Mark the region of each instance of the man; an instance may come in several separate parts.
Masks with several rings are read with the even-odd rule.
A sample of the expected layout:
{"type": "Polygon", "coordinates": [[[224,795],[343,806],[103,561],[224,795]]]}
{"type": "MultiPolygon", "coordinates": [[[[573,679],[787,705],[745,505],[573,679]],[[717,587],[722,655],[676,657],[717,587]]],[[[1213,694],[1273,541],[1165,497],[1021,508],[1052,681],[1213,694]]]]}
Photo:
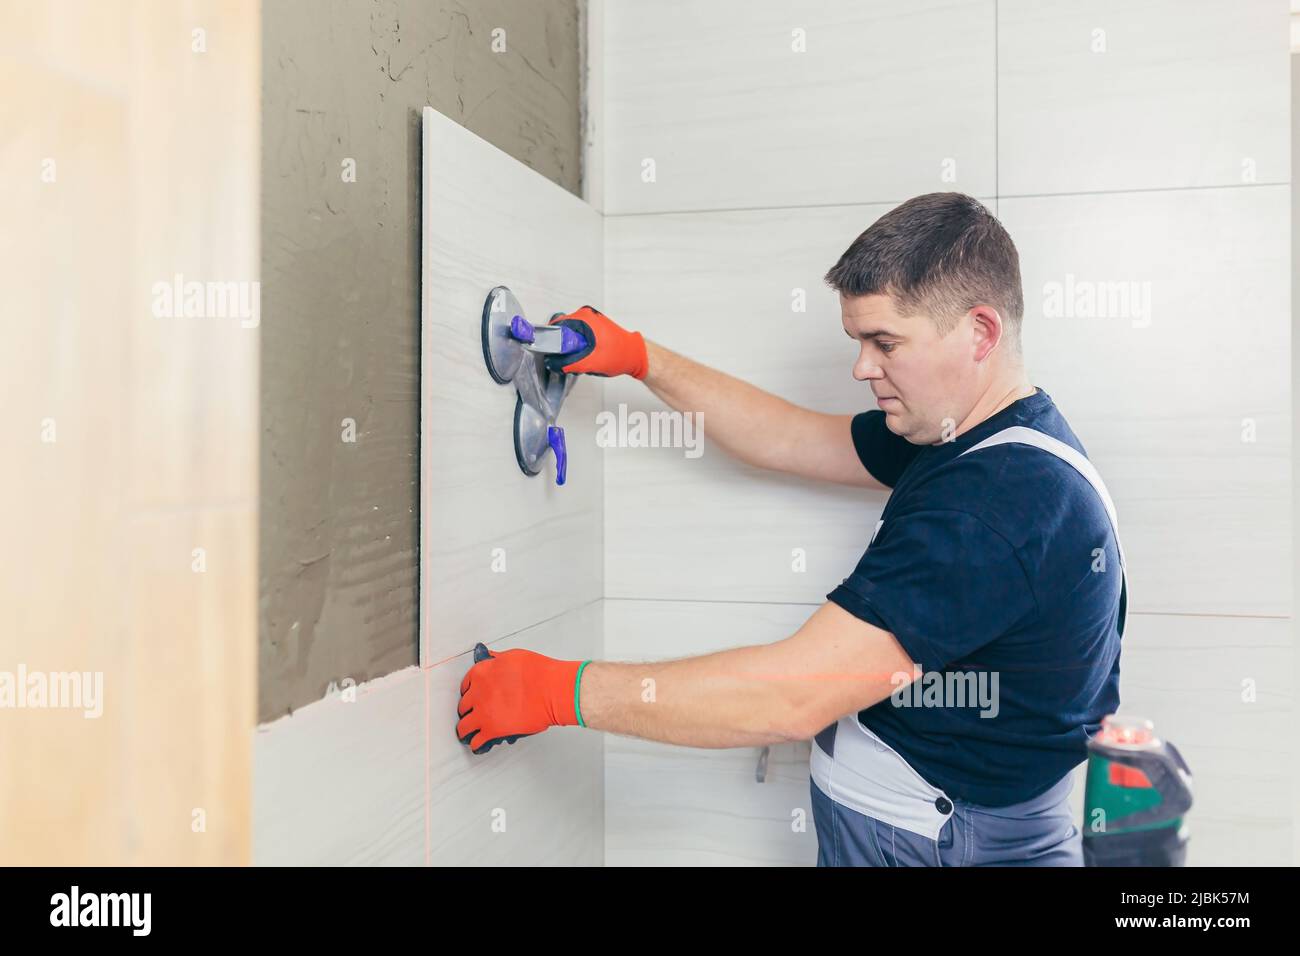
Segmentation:
{"type": "Polygon", "coordinates": [[[1086,757],[1086,741],[1118,706],[1119,651],[1127,606],[1122,554],[1107,490],[1051,398],[1026,378],[1020,345],[1023,300],[1017,250],[989,210],[963,194],[919,196],[892,210],[857,238],[825,277],[839,293],[843,328],[859,349],[853,376],[871,387],[880,408],[854,416],[823,414],[799,407],[646,341],[588,306],[563,318],[588,336],[586,351],[547,360],[565,372],[636,376],[673,409],[703,412],[712,442],[749,464],[822,480],[893,491],[859,565],[794,635],[772,644],[652,664],[556,661],[519,648],[474,665],[462,683],[457,735],[479,754],[502,740],[568,724],[695,747],[755,746],[812,738],[811,790],[821,865],[1082,865],[1081,837],[1069,814],[1070,771],[1086,757]],[[645,679],[654,680],[655,703],[641,700],[645,679]]]}

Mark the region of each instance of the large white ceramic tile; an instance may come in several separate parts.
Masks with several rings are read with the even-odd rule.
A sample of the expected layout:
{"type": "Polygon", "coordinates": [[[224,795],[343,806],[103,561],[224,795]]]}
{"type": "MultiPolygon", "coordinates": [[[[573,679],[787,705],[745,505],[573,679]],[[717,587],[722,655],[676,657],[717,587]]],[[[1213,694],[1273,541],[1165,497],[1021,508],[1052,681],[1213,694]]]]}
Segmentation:
{"type": "MultiPolygon", "coordinates": [[[[1130,616],[1121,657],[1121,713],[1152,718],[1159,733],[1177,746],[1193,772],[1194,805],[1187,818],[1191,834],[1188,865],[1292,865],[1291,835],[1297,810],[1291,790],[1296,756],[1293,726],[1297,706],[1290,619],[1214,617],[1138,614],[1130,616]]],[[[1071,797],[1077,819],[1083,820],[1083,767],[1071,797]]]]}
{"type": "Polygon", "coordinates": [[[631,0],[607,0],[603,10],[605,212],[610,213],[886,201],[941,189],[957,189],[974,194],[995,192],[995,16],[993,0],[802,0],[780,3],[678,0],[649,4],[631,0]],[[647,160],[653,161],[654,182],[646,181],[647,160]],[[795,52],[801,37],[806,52],[795,52]]]}
{"type": "MultiPolygon", "coordinates": [[[[466,654],[426,671],[429,699],[429,862],[434,865],[600,865],[604,856],[603,773],[602,734],[578,727],[553,728],[475,756],[455,736],[460,682],[472,663],[466,654]]],[[[596,601],[490,645],[493,651],[521,647],[565,660],[601,658],[601,601],[596,601]]]]}
{"type": "Polygon", "coordinates": [[[1187,857],[1187,866],[1295,866],[1289,844],[1294,827],[1292,814],[1285,822],[1270,821],[1206,819],[1200,816],[1190,816],[1190,838],[1187,857]]]}
{"type": "Polygon", "coordinates": [[[612,448],[607,450],[606,586],[609,597],[821,603],[827,593],[852,572],[863,553],[886,500],[885,493],[821,484],[751,468],[707,447],[701,459],[685,459],[680,449],[612,448]]]}
{"type": "MultiPolygon", "coordinates": [[[[599,864],[603,858],[603,758],[600,734],[574,728],[558,728],[475,757],[454,736],[460,682],[470,663],[467,654],[428,669],[410,668],[355,688],[354,703],[341,692],[258,729],[254,744],[254,860],[260,865],[338,865],[599,864]]],[[[600,657],[600,601],[596,601],[493,644],[494,650],[518,645],[566,660],[600,657]]]]}
{"type": "MultiPolygon", "coordinates": [[[[795,209],[772,209],[610,218],[605,225],[606,299],[608,315],[659,343],[804,405],[830,411],[857,410],[874,405],[869,387],[852,379],[851,369],[858,351],[843,332],[837,295],[822,279],[853,241],[891,207],[890,203],[795,209]]],[[[606,386],[607,406],[648,391],[637,382],[614,378],[606,386]]]]}
{"type": "Polygon", "coordinates": [[[1021,253],[1025,292],[1024,346],[1030,379],[1053,396],[1095,462],[1114,497],[1131,574],[1130,608],[1143,611],[1288,615],[1291,609],[1290,472],[1290,331],[1287,185],[1269,187],[1001,200],[1002,217],[1021,253]]]}
{"type": "Polygon", "coordinates": [[[721,601],[681,601],[606,599],[605,605],[603,653],[606,659],[617,661],[651,661],[707,654],[731,648],[772,643],[793,635],[811,616],[820,604],[740,603],[721,601]]]}
{"type": "Polygon", "coordinates": [[[600,215],[584,202],[433,110],[424,111],[421,478],[421,660],[427,665],[467,652],[478,641],[492,641],[601,596],[602,457],[594,443],[595,415],[601,403],[601,380],[586,376],[576,383],[560,415],[570,452],[567,484],[557,488],[550,455],[542,475],[527,478],[517,466],[513,446],[514,385],[496,385],[484,367],[480,335],[482,306],[492,286],[508,284],[534,323],[602,298],[602,228],[600,215]]]}
{"type": "Polygon", "coordinates": [[[606,803],[605,865],[614,866],[814,865],[817,858],[817,840],[811,806],[808,741],[771,747],[765,782],[756,782],[755,772],[759,750],[705,750],[652,743],[631,738],[609,737],[605,747],[606,803]]]}
{"type": "Polygon", "coordinates": [[[412,667],[332,695],[273,722],[258,727],[254,741],[253,807],[253,858],[257,865],[423,865],[425,854],[425,679],[418,668],[412,667]]]}
{"type": "MultiPolygon", "coordinates": [[[[807,742],[775,746],[770,749],[765,783],[757,782],[755,773],[760,752],[758,748],[710,749],[688,748],[610,735],[605,738],[606,864],[611,865],[810,865],[816,862],[816,838],[810,802],[807,742]]],[[[605,657],[612,660],[657,660],[704,654],[731,647],[774,642],[795,633],[816,608],[800,605],[609,600],[605,601],[605,657]]]]}
{"type": "Polygon", "coordinates": [[[1286,0],[1144,0],[1139,4],[1128,0],[998,0],[998,192],[1005,195],[1289,182],[1289,66],[1286,0]]]}
{"type": "MultiPolygon", "coordinates": [[[[869,205],[792,210],[761,210],[610,218],[606,226],[607,304],[610,315],[654,341],[802,405],[827,412],[852,413],[875,407],[869,387],[851,378],[857,351],[843,331],[837,297],[821,279],[855,238],[890,207],[869,205]]],[[[702,453],[688,458],[688,448],[606,448],[606,596],[817,602],[857,564],[884,502],[884,494],[809,482],[739,464],[709,441],[708,417],[704,418],[702,453]]],[[[616,412],[622,404],[628,413],[661,411],[667,407],[639,382],[617,378],[606,384],[606,408],[616,412]]]]}

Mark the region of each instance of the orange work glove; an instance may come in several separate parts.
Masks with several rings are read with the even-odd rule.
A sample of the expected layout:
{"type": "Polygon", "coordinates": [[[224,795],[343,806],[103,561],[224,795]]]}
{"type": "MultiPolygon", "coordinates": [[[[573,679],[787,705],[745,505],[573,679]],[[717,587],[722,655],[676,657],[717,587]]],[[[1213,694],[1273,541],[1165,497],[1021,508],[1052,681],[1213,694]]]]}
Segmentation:
{"type": "Polygon", "coordinates": [[[456,732],[460,742],[469,745],[473,753],[482,754],[504,740],[512,745],[519,737],[538,733],[552,726],[583,725],[578,704],[581,670],[590,662],[557,660],[523,649],[512,649],[493,654],[484,650],[489,656],[473,665],[462,680],[456,732]]]}
{"type": "Polygon", "coordinates": [[[545,365],[551,372],[584,373],[608,377],[626,374],[642,380],[648,371],[647,348],[640,332],[629,332],[590,306],[584,306],[572,314],[554,316],[549,323],[568,325],[587,339],[586,349],[566,354],[546,356],[545,365]]]}

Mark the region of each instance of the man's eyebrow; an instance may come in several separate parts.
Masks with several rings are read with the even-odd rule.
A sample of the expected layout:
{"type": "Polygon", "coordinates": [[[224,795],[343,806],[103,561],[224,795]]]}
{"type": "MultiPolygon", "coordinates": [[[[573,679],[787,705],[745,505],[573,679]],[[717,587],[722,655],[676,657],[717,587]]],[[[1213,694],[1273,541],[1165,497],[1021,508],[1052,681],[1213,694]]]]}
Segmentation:
{"type": "Polygon", "coordinates": [[[867,340],[882,336],[897,338],[902,338],[899,334],[889,329],[880,329],[862,333],[857,336],[845,329],[845,333],[852,339],[858,339],[867,340]]]}

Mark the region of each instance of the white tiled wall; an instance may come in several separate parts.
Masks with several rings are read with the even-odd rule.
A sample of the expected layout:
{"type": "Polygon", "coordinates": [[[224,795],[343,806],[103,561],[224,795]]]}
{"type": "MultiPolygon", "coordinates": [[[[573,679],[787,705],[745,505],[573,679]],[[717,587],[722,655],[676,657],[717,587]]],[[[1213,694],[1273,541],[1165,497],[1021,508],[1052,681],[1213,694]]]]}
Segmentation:
{"type": "MultiPolygon", "coordinates": [[[[605,861],[607,865],[807,865],[816,861],[816,839],[811,812],[808,770],[809,743],[785,744],[769,748],[765,781],[756,781],[760,748],[740,748],[723,750],[680,747],[610,735],[605,740],[606,810],[605,861]]],[[[816,608],[810,605],[607,599],[605,603],[605,656],[617,660],[649,660],[677,658],[777,640],[797,630],[816,608]]]]}
{"type": "Polygon", "coordinates": [[[1003,196],[1289,182],[1289,124],[1288,10],[1286,0],[1141,0],[998,0],[998,191],[1003,196]]]}
{"type": "MultiPolygon", "coordinates": [[[[740,2],[659,5],[598,1],[592,50],[601,66],[603,135],[592,149],[606,213],[606,311],[664,345],[821,411],[853,412],[873,407],[868,389],[852,381],[835,300],[819,279],[853,238],[898,200],[949,188],[982,197],[1005,222],[1021,252],[1026,294],[1025,345],[1030,378],[1057,400],[1104,476],[1116,501],[1133,581],[1122,687],[1125,711],[1150,715],[1187,756],[1198,779],[1191,863],[1288,863],[1295,809],[1289,791],[1294,709],[1290,521],[1289,107],[1285,0],[1178,2],[788,3],[740,16],[740,2]],[[1151,309],[1090,316],[1051,315],[1050,282],[1133,283],[1151,309]],[[804,27],[808,54],[793,53],[788,38],[804,27]],[[807,313],[792,312],[793,289],[807,290],[807,313]],[[941,178],[944,159],[955,157],[956,180],[941,178]],[[655,181],[643,179],[643,159],[655,158],[655,181]]],[[[747,643],[787,636],[858,559],[885,497],[761,474],[709,450],[706,421],[704,457],[688,460],[680,449],[608,449],[606,458],[605,561],[609,656],[656,658],[668,628],[677,635],[674,654],[710,651],[718,632],[747,643]],[[671,627],[639,628],[634,619],[671,615],[671,627]],[[791,549],[806,548],[807,571],[792,571],[791,549]],[[764,608],[764,626],[747,626],[756,606],[764,608]]],[[[791,860],[785,835],[755,824],[740,757],[609,739],[606,749],[608,862],[791,860]]],[[[609,382],[605,407],[663,408],[639,383],[609,382]]]]}
{"type": "Polygon", "coordinates": [[[1026,306],[1024,344],[1031,374],[1063,410],[1108,484],[1120,517],[1121,534],[1131,566],[1132,610],[1174,613],[1288,615],[1291,609],[1290,526],[1289,186],[1278,185],[1003,199],[1001,217],[1021,251],[1026,306]],[[1089,283],[1108,302],[1100,315],[1087,315],[1083,288],[1089,283]],[[1068,287],[1077,290],[1075,315],[1061,314],[1057,295],[1068,287]]]}
{"type": "MultiPolygon", "coordinates": [[[[612,217],[607,220],[606,301],[611,314],[666,346],[802,404],[830,411],[860,408],[866,387],[852,379],[850,368],[857,353],[836,320],[838,300],[820,279],[848,243],[889,207],[868,205],[612,217]]],[[[709,447],[707,418],[703,453],[688,459],[684,449],[606,448],[606,594],[611,597],[710,600],[821,602],[840,568],[854,564],[886,498],[804,482],[752,469],[709,447]],[[794,549],[802,549],[808,573],[791,574],[794,549]]],[[[615,378],[606,385],[607,407],[654,411],[667,408],[639,382],[615,378]]]]}
{"type": "Polygon", "coordinates": [[[604,36],[590,38],[602,58],[604,211],[609,214],[895,201],[948,184],[977,196],[994,191],[995,24],[993,0],[825,0],[775,3],[744,0],[670,0],[648,4],[636,0],[597,0],[604,36]]]}

